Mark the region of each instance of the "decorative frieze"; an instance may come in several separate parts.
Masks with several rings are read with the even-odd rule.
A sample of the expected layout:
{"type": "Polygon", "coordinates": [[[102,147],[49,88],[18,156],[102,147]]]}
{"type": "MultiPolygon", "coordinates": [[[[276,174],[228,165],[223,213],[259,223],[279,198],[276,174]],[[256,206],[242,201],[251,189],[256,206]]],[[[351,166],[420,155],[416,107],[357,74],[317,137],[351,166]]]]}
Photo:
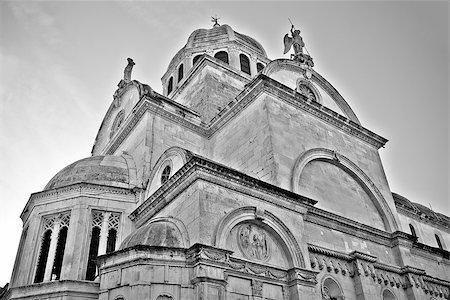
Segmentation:
{"type": "Polygon", "coordinates": [[[352,277],[357,276],[362,276],[372,278],[373,283],[386,286],[402,289],[414,288],[421,289],[427,294],[433,295],[437,297],[443,297],[448,300],[450,296],[450,282],[438,279],[428,276],[424,270],[408,266],[402,268],[378,262],[375,256],[355,251],[349,254],[327,249],[314,245],[308,245],[308,248],[310,256],[311,268],[320,272],[325,272],[344,275],[352,277]]]}

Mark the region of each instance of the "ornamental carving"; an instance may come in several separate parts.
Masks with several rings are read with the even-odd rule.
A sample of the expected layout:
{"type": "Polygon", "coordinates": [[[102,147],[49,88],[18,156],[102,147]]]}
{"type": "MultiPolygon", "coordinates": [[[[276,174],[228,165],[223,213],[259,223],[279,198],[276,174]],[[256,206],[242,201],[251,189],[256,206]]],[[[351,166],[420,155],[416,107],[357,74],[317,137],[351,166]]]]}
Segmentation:
{"type": "Polygon", "coordinates": [[[269,244],[267,240],[267,235],[264,230],[260,228],[250,224],[242,224],[238,231],[238,244],[241,251],[246,258],[256,260],[263,261],[267,261],[270,256],[270,249],[269,244]]]}
{"type": "Polygon", "coordinates": [[[306,85],[304,84],[299,84],[297,88],[298,93],[306,97],[308,100],[313,101],[317,101],[317,99],[312,89],[306,85]]]}

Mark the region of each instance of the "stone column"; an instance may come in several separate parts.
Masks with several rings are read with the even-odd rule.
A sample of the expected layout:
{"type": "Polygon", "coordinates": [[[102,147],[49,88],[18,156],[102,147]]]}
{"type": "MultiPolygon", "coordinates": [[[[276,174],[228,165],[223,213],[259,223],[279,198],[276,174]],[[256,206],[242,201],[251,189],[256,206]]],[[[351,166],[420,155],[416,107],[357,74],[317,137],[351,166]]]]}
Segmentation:
{"type": "Polygon", "coordinates": [[[103,217],[102,228],[101,228],[99,245],[98,254],[98,256],[102,255],[106,253],[106,249],[108,234],[108,223],[111,212],[106,212],[103,217]]]}
{"type": "Polygon", "coordinates": [[[251,55],[250,62],[250,71],[252,78],[254,75],[255,77],[257,73],[257,69],[256,65],[257,61],[257,57],[253,55],[251,55]]]}
{"type": "Polygon", "coordinates": [[[51,276],[56,250],[58,240],[58,236],[60,227],[60,221],[58,218],[55,223],[52,231],[51,240],[49,251],[47,259],[47,262],[44,275],[44,281],[50,281],[52,280],[51,276]]]}

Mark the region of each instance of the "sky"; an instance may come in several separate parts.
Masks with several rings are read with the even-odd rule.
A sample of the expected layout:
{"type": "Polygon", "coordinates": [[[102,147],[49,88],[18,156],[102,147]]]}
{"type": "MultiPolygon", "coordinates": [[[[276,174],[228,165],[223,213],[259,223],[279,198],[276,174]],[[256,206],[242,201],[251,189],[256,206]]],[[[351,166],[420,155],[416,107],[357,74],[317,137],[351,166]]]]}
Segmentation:
{"type": "Polygon", "coordinates": [[[191,32],[199,28],[212,28],[211,16],[218,15],[220,24],[228,24],[236,31],[253,37],[263,45],[270,59],[289,58],[289,54],[283,55],[283,37],[290,29],[289,17],[300,30],[308,51],[314,59],[315,69],[335,87],[353,109],[364,127],[388,139],[386,146],[379,151],[391,190],[446,215],[450,215],[449,182],[449,2],[413,1],[348,1],[235,2],[65,1],[0,1],[0,235],[4,243],[0,250],[0,287],[9,282],[22,228],[20,214],[31,194],[42,190],[51,177],[68,164],[90,155],[94,139],[120,80],[128,57],[134,60],[133,78],[150,85],[157,92],[162,92],[161,78],[171,59],[185,44],[191,32]]]}

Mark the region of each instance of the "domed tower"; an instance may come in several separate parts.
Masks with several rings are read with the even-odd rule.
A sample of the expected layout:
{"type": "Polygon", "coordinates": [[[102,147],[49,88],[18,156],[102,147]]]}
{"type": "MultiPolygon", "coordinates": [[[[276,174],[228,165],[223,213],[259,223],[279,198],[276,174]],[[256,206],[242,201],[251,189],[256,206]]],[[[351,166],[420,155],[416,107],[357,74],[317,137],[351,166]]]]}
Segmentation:
{"type": "Polygon", "coordinates": [[[267,57],[264,48],[253,38],[235,31],[228,25],[219,25],[215,23],[211,29],[197,29],[190,35],[186,44],[174,57],[169,64],[167,71],[162,78],[163,90],[164,95],[190,108],[200,114],[203,121],[207,123],[223,108],[243,90],[244,86],[264,68],[270,60],[267,57]]]}
{"type": "Polygon", "coordinates": [[[136,171],[134,162],[131,156],[124,154],[120,156],[106,155],[88,157],[71,164],[60,171],[48,182],[43,191],[32,194],[21,215],[24,227],[10,286],[12,299],[21,299],[29,297],[40,297],[44,300],[64,292],[67,297],[75,297],[81,293],[87,298],[98,297],[98,271],[96,265],[96,256],[117,250],[123,238],[130,233],[131,225],[128,216],[134,208],[137,198],[134,188],[136,187],[136,171]],[[19,288],[28,285],[27,289],[19,288]]]}

